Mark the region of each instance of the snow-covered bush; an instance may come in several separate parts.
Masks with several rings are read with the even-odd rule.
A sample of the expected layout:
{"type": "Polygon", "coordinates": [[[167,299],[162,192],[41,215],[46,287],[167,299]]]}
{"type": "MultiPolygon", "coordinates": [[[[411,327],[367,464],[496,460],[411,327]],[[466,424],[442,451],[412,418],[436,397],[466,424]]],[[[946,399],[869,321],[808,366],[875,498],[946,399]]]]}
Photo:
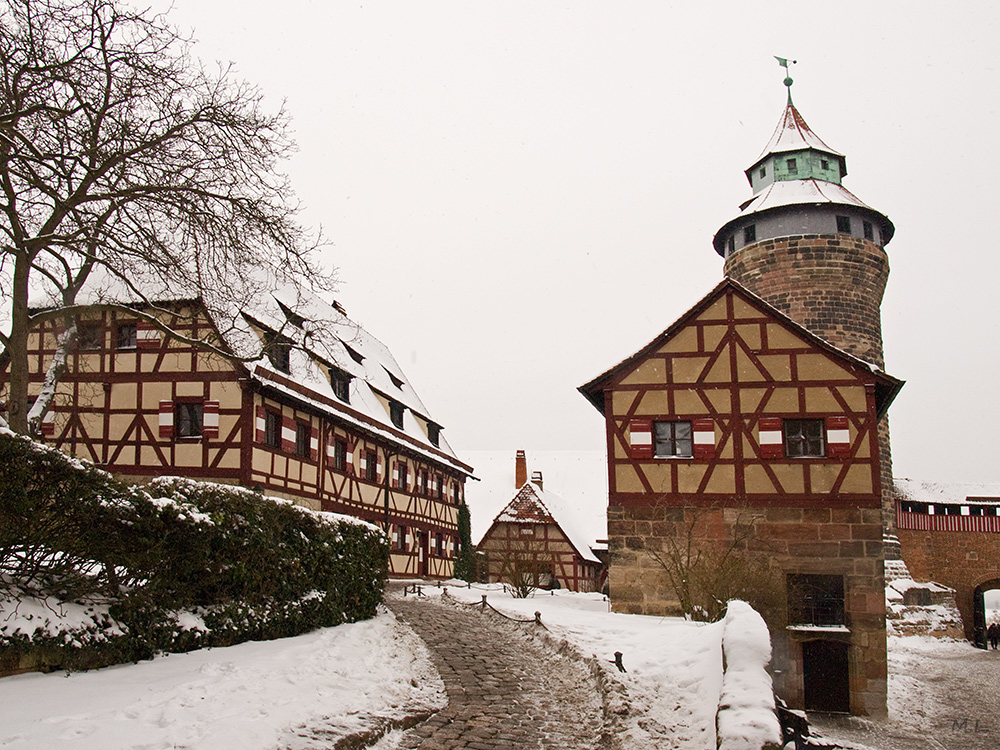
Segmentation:
{"type": "Polygon", "coordinates": [[[40,602],[54,614],[68,604],[100,608],[100,616],[60,628],[57,617],[45,617],[46,626],[31,628],[15,616],[18,626],[0,630],[0,651],[22,653],[31,649],[46,651],[45,662],[68,666],[134,660],[156,653],[293,635],[310,629],[372,617],[380,600],[388,566],[388,542],[380,529],[350,518],[315,512],[238,487],[173,478],[156,479],[146,486],[129,486],[90,465],[4,430],[0,434],[0,626],[24,601],[40,602]]]}
{"type": "Polygon", "coordinates": [[[765,669],[771,657],[771,646],[769,633],[763,618],[746,602],[734,600],[728,603],[724,624],[723,642],[724,668],[722,691],[717,719],[719,750],[759,750],[765,747],[780,745],[781,731],[776,712],[771,678],[765,669]]]}

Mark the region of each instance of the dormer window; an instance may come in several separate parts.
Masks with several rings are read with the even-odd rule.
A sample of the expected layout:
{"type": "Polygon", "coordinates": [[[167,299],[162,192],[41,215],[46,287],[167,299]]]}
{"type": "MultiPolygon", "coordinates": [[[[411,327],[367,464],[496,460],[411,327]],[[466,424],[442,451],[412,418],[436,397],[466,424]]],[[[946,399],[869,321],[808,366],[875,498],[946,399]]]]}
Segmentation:
{"type": "Polygon", "coordinates": [[[383,366],[383,368],[386,372],[394,386],[398,389],[401,389],[404,383],[404,381],[395,375],[393,373],[383,366]]]}
{"type": "Polygon", "coordinates": [[[302,328],[306,319],[279,301],[277,303],[287,321],[298,328],[302,328]]]}
{"type": "Polygon", "coordinates": [[[440,426],[433,423],[428,423],[427,428],[429,442],[436,447],[439,446],[440,440],[440,426]]]}
{"type": "Polygon", "coordinates": [[[275,369],[286,374],[290,373],[290,355],[292,346],[290,341],[275,336],[268,344],[265,352],[268,359],[275,369]]]}
{"type": "Polygon", "coordinates": [[[351,347],[344,342],[342,340],[341,343],[348,354],[356,363],[361,364],[364,362],[364,358],[361,354],[351,347]]]}
{"type": "Polygon", "coordinates": [[[334,368],[329,368],[330,383],[335,396],[342,401],[346,403],[350,403],[350,386],[351,376],[341,370],[334,368]]]}
{"type": "Polygon", "coordinates": [[[786,164],[789,174],[797,174],[797,161],[794,157],[786,160],[786,164]]]}
{"type": "Polygon", "coordinates": [[[391,422],[397,427],[401,429],[403,428],[404,408],[402,404],[396,401],[389,401],[389,410],[391,422]]]}

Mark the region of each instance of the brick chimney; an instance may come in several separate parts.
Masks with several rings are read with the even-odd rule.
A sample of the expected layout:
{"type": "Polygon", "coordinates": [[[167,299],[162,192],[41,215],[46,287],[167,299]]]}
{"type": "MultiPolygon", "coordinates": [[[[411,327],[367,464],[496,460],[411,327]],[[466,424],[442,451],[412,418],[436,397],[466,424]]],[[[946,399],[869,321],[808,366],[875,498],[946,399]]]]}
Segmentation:
{"type": "Polygon", "coordinates": [[[527,482],[528,478],[526,462],[526,458],[524,450],[517,450],[515,458],[515,488],[520,488],[527,482]]]}

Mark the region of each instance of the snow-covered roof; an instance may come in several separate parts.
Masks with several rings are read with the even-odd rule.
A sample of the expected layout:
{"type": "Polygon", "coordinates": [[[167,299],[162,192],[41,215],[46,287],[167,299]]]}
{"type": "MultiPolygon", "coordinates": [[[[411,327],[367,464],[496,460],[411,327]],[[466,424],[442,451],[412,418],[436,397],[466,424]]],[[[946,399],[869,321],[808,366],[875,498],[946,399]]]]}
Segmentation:
{"type": "MultiPolygon", "coordinates": [[[[542,494],[542,501],[580,552],[589,554],[599,539],[607,539],[607,467],[605,451],[529,450],[526,455],[533,470],[542,470],[544,486],[558,490],[558,495],[547,491],[542,494]]],[[[515,449],[499,451],[463,451],[463,457],[476,467],[476,476],[482,481],[467,483],[466,488],[466,501],[471,513],[473,539],[478,541],[486,534],[495,518],[510,502],[518,488],[515,484],[515,449]]]]}
{"type": "Polygon", "coordinates": [[[755,163],[773,153],[780,153],[810,148],[821,150],[832,155],[839,156],[844,156],[832,149],[822,141],[809,126],[793,104],[789,103],[786,107],[778,124],[772,136],[755,163]]]}
{"type": "Polygon", "coordinates": [[[578,389],[598,410],[604,413],[603,389],[611,380],[630,370],[639,360],[660,347],[712,303],[716,299],[730,289],[760,310],[782,322],[790,331],[858,368],[875,376],[877,413],[881,418],[905,382],[884,372],[878,365],[864,360],[843,350],[814,333],[779,310],[732,278],[728,276],[665,330],[644,347],[578,389]]]}
{"type": "Polygon", "coordinates": [[[496,517],[493,523],[556,523],[560,528],[582,559],[597,563],[601,562],[591,550],[589,546],[597,540],[588,538],[580,531],[574,514],[558,495],[543,490],[531,481],[527,481],[519,488],[509,503],[496,517]]]}
{"type": "MultiPolygon", "coordinates": [[[[431,442],[427,422],[438,426],[387,347],[353,320],[335,301],[327,302],[306,287],[264,281],[238,310],[231,303],[169,294],[151,282],[144,285],[145,299],[174,313],[177,301],[194,301],[211,318],[226,350],[245,361],[249,375],[261,384],[335,416],[378,437],[400,442],[423,457],[444,463],[462,473],[471,475],[473,469],[459,459],[438,428],[436,445],[431,442]],[[264,339],[274,336],[290,345],[288,373],[282,372],[261,352],[264,339]],[[331,367],[350,376],[348,404],[336,396],[331,381],[331,367]],[[388,407],[391,400],[404,406],[402,428],[392,423],[388,407]]],[[[137,306],[141,311],[146,303],[142,296],[112,275],[94,275],[80,299],[81,304],[117,303],[137,306]]],[[[38,307],[56,304],[48,296],[36,295],[32,302],[38,307]]]]}
{"type": "Polygon", "coordinates": [[[782,180],[773,182],[752,198],[742,204],[740,217],[779,207],[803,204],[820,204],[824,203],[857,206],[871,211],[875,211],[843,186],[835,183],[810,178],[801,180],[782,180]]]}
{"type": "Polygon", "coordinates": [[[988,504],[997,504],[1000,500],[1000,482],[943,482],[895,477],[894,482],[896,489],[904,499],[915,502],[928,503],[973,504],[981,503],[988,504]]]}

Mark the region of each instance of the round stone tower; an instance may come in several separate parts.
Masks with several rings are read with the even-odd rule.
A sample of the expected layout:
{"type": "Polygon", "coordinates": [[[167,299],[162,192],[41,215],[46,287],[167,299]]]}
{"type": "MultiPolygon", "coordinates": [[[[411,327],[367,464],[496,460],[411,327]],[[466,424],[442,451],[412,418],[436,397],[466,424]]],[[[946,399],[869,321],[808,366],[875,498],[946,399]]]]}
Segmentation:
{"type": "MultiPolygon", "coordinates": [[[[895,233],[893,223],[883,214],[865,204],[841,184],[847,172],[845,157],[828,146],[814,133],[792,103],[789,89],[789,100],[776,129],[759,158],[745,171],[754,196],[740,206],[740,213],[721,227],[713,239],[714,247],[725,260],[724,272],[784,313],[836,347],[884,369],[880,307],[890,268],[884,247],[895,233]]],[[[884,417],[880,425],[880,457],[882,480],[883,525],[888,540],[895,539],[894,502],[888,423],[884,417]]],[[[898,557],[890,540],[886,557],[898,557]]]]}

